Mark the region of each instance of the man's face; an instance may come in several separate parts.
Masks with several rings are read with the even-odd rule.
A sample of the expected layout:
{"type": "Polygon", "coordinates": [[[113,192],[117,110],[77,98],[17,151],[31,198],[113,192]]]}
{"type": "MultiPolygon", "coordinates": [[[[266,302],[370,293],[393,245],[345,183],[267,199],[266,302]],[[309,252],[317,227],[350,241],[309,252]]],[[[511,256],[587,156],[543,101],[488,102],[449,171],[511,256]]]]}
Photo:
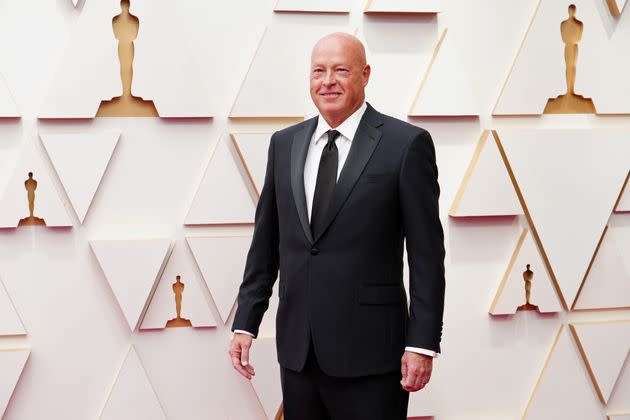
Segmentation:
{"type": "Polygon", "coordinates": [[[343,38],[326,38],[318,43],[313,50],[311,59],[310,88],[311,98],[321,114],[325,117],[340,118],[346,119],[353,111],[357,109],[364,100],[365,96],[364,89],[369,79],[370,67],[366,65],[360,54],[353,43],[343,38]]]}

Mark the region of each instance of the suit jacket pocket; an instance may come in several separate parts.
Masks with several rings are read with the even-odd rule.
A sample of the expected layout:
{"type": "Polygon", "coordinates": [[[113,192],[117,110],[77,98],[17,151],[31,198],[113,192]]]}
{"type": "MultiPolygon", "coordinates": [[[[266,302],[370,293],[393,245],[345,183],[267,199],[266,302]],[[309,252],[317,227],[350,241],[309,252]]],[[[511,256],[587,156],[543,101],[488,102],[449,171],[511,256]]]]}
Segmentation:
{"type": "Polygon", "coordinates": [[[358,179],[362,183],[374,183],[392,181],[394,178],[394,174],[386,173],[377,173],[375,174],[364,174],[358,179]]]}
{"type": "Polygon", "coordinates": [[[362,304],[384,305],[391,304],[399,304],[405,301],[405,293],[403,288],[398,285],[363,285],[359,292],[359,303],[362,304]]]}

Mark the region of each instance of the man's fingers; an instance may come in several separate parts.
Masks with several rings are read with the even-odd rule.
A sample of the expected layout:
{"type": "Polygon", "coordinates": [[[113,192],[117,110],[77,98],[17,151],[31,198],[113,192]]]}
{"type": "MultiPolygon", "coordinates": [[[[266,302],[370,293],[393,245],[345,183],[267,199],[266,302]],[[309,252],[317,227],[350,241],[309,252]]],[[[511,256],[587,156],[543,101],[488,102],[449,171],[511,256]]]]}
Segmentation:
{"type": "Polygon", "coordinates": [[[412,370],[408,369],[406,377],[401,382],[403,386],[409,388],[413,387],[416,382],[418,377],[416,373],[412,370]]]}
{"type": "Polygon", "coordinates": [[[403,359],[401,365],[402,380],[400,382],[404,390],[408,392],[415,392],[425,387],[430,380],[432,369],[424,366],[411,363],[407,363],[407,361],[403,359]]]}
{"type": "Polygon", "coordinates": [[[233,352],[231,358],[232,358],[232,362],[234,369],[240,373],[240,374],[250,380],[252,375],[241,365],[241,363],[240,358],[238,354],[239,353],[233,352]]]}
{"type": "Polygon", "coordinates": [[[407,362],[405,358],[404,357],[401,361],[401,369],[402,379],[403,381],[406,380],[408,368],[407,370],[407,362]]]}
{"type": "Polygon", "coordinates": [[[415,392],[422,389],[428,384],[430,380],[431,372],[430,370],[422,369],[416,378],[417,378],[413,385],[410,386],[409,389],[405,388],[408,392],[415,392]]]}
{"type": "Polygon", "coordinates": [[[241,358],[240,363],[241,361],[242,366],[248,366],[249,362],[249,347],[245,345],[241,345],[241,358]]]}

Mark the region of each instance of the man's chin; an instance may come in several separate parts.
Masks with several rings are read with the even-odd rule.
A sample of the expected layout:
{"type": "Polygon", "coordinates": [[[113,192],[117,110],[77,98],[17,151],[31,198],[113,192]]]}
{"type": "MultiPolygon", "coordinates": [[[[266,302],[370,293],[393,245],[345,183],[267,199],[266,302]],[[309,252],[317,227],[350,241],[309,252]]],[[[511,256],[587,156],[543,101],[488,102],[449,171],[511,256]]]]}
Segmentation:
{"type": "Polygon", "coordinates": [[[343,108],[343,104],[342,103],[338,103],[324,102],[325,103],[320,103],[318,107],[319,111],[323,114],[329,114],[333,115],[342,112],[343,108]]]}

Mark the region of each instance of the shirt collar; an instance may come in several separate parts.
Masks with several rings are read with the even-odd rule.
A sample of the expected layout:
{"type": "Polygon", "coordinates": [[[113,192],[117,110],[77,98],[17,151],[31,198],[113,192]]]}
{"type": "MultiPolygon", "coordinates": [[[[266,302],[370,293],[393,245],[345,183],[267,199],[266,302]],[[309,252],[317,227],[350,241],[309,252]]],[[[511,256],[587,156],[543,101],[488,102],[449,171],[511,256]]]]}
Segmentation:
{"type": "MultiPolygon", "coordinates": [[[[337,127],[335,129],[343,136],[351,142],[357,130],[362,117],[367,108],[365,100],[362,105],[351,115],[337,127]]],[[[317,143],[324,135],[328,130],[332,129],[320,113],[318,119],[318,123],[314,135],[314,143],[317,143]]]]}

